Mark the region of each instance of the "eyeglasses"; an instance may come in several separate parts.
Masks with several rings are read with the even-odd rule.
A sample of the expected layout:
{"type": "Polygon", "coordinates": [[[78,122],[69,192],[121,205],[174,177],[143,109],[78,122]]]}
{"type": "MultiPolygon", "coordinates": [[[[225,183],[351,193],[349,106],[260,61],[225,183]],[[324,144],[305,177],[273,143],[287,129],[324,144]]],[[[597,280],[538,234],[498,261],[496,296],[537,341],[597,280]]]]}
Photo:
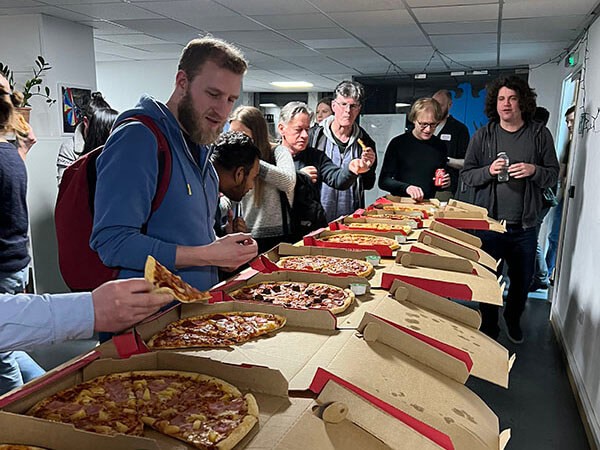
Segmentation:
{"type": "Polygon", "coordinates": [[[354,103],[340,102],[336,100],[334,100],[334,104],[335,103],[343,109],[346,109],[347,107],[352,111],[358,110],[361,106],[361,104],[359,103],[354,103]]]}
{"type": "Polygon", "coordinates": [[[426,123],[418,121],[415,121],[415,123],[419,126],[420,130],[424,130],[429,127],[433,129],[437,127],[438,123],[434,122],[430,123],[426,123]]]}

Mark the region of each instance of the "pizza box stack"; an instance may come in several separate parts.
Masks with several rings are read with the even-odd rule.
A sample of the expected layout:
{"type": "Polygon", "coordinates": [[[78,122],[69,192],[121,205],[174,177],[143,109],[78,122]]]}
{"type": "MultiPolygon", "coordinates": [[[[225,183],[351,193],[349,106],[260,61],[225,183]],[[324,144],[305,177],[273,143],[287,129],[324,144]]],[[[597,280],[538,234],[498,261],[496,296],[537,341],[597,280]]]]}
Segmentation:
{"type": "MultiPolygon", "coordinates": [[[[356,330],[339,330],[329,312],[313,310],[303,311],[284,309],[276,306],[234,302],[222,302],[210,305],[181,305],[156,321],[140,325],[134,330],[145,341],[172,320],[208,312],[242,311],[256,309],[263,312],[274,312],[287,317],[287,325],[272,335],[229,348],[192,349],[178,352],[191,356],[221,362],[230,367],[267,367],[278,370],[287,381],[292,396],[306,396],[324,373],[356,387],[376,404],[389,405],[399,410],[409,423],[420,423],[447,437],[452,444],[441,448],[468,449],[502,449],[508,432],[500,433],[498,419],[482,400],[463,385],[475,364],[468,352],[371,313],[365,313],[356,330]]],[[[105,358],[117,355],[114,341],[112,350],[107,343],[98,348],[105,358]]],[[[480,370],[481,376],[485,376],[494,382],[503,382],[503,373],[493,375],[480,370]]],[[[482,339],[476,338],[473,342],[482,346],[482,339]]],[[[335,448],[362,448],[349,445],[335,448]]],[[[159,351],[155,353],[173,353],[170,351],[159,351]]]]}
{"type": "Polygon", "coordinates": [[[445,224],[461,229],[476,230],[488,230],[502,233],[506,231],[506,226],[504,222],[500,222],[489,217],[487,209],[467,203],[455,200],[450,200],[445,208],[439,210],[434,213],[434,219],[445,224]]]}
{"type": "Polygon", "coordinates": [[[54,422],[28,416],[24,414],[37,402],[59,391],[102,375],[141,370],[173,370],[200,373],[222,379],[239,388],[242,393],[253,393],[260,411],[259,422],[235,448],[240,449],[292,449],[309,444],[311,449],[337,448],[341,449],[400,448],[408,441],[415,448],[434,449],[453,448],[450,438],[440,431],[421,422],[394,406],[377,399],[351,383],[323,370],[317,372],[309,387],[315,398],[290,397],[287,383],[278,371],[262,367],[233,365],[198,357],[170,352],[150,353],[119,360],[99,359],[99,352],[94,351],[69,365],[50,372],[37,382],[19,390],[3,401],[3,410],[0,414],[0,440],[7,442],[15,442],[63,450],[140,450],[191,449],[195,447],[145,428],[143,437],[122,435],[107,436],[75,429],[72,425],[54,422]]]}
{"type": "Polygon", "coordinates": [[[357,234],[389,238],[397,243],[402,243],[406,242],[408,237],[398,233],[390,232],[374,232],[359,230],[354,230],[332,231],[326,228],[323,228],[310,233],[304,237],[303,242],[304,246],[311,246],[359,250],[374,250],[382,257],[392,258],[394,250],[389,245],[362,245],[350,243],[332,242],[322,239],[330,236],[345,234],[357,234]]]}

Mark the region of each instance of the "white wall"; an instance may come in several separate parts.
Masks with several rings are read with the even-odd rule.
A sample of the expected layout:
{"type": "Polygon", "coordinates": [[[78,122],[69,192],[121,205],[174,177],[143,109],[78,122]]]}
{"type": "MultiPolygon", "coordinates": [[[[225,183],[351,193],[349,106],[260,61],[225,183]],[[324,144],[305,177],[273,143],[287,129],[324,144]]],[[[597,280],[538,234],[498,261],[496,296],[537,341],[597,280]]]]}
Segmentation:
{"type": "MultiPolygon", "coordinates": [[[[596,441],[600,442],[600,346],[600,292],[598,288],[599,265],[598,260],[599,251],[600,211],[598,207],[600,159],[600,121],[590,118],[593,129],[574,137],[568,184],[575,186],[575,197],[570,199],[563,237],[562,259],[552,306],[552,318],[565,345],[568,360],[596,441]]],[[[585,80],[586,112],[597,117],[600,106],[600,21],[595,21],[589,33],[589,55],[585,80]]],[[[549,75],[547,81],[553,80],[554,86],[549,83],[539,93],[554,99],[560,96],[561,82],[566,74],[565,70],[557,68],[555,75],[549,75]]],[[[575,119],[579,122],[582,116],[579,108],[575,119]]]]}
{"type": "Polygon", "coordinates": [[[3,46],[1,59],[16,72],[15,80],[18,88],[22,87],[23,80],[31,77],[31,70],[38,55],[42,55],[53,67],[45,77],[45,84],[50,87],[52,97],[57,99],[57,103],[50,107],[41,98],[32,98],[31,122],[39,141],[31,150],[26,161],[29,179],[28,194],[32,244],[37,292],[64,292],[66,288],[58,271],[56,242],[53,213],[57,191],[56,184],[56,158],[60,144],[65,137],[61,133],[60,101],[58,87],[59,83],[74,86],[85,86],[94,89],[96,84],[93,37],[92,28],[41,14],[20,16],[0,17],[0,42],[19,42],[18,46],[3,46]]]}
{"type": "Polygon", "coordinates": [[[121,112],[136,105],[142,94],[148,94],[165,103],[173,91],[178,60],[166,60],[164,61],[137,61],[115,62],[100,62],[96,65],[98,81],[98,90],[102,93],[113,108],[121,112]]]}

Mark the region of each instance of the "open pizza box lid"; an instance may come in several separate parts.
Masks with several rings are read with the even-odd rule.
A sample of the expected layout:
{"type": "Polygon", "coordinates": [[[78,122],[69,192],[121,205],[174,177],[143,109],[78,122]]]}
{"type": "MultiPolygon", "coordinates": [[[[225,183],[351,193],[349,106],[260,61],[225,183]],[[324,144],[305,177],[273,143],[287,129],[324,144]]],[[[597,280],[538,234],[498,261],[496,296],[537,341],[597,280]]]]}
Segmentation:
{"type": "Polygon", "coordinates": [[[382,257],[392,257],[394,251],[390,246],[384,245],[361,245],[348,243],[330,242],[321,239],[325,237],[338,234],[361,234],[386,237],[394,240],[399,243],[405,243],[409,237],[397,233],[389,232],[380,232],[376,233],[367,231],[355,230],[357,231],[331,231],[327,229],[319,229],[305,236],[303,240],[304,246],[310,246],[336,248],[351,250],[374,250],[382,257]]]}
{"type": "Polygon", "coordinates": [[[429,230],[422,230],[419,236],[418,241],[431,247],[435,247],[455,254],[469,260],[477,262],[496,272],[499,262],[486,252],[479,247],[472,244],[456,238],[447,234],[443,234],[430,228],[429,230]]]}
{"type": "Polygon", "coordinates": [[[448,210],[446,211],[439,211],[434,214],[434,219],[438,221],[457,228],[471,230],[485,230],[498,232],[502,233],[506,232],[506,225],[504,221],[500,222],[486,216],[482,217],[479,212],[469,211],[448,210]]]}
{"type": "Polygon", "coordinates": [[[22,415],[36,402],[60,390],[97,376],[116,372],[163,369],[199,372],[226,380],[244,392],[252,392],[259,406],[260,415],[259,424],[234,448],[239,449],[285,449],[311,442],[310,449],[330,449],[401,448],[401,442],[415,442],[416,448],[439,449],[437,442],[444,444],[451,442],[448,437],[388,404],[368,394],[362,389],[325,371],[320,371],[311,384],[311,390],[317,395],[316,399],[308,398],[288,398],[288,384],[279,372],[264,367],[232,365],[197,357],[169,352],[164,352],[135,356],[125,360],[96,360],[93,352],[71,366],[45,376],[45,383],[36,385],[34,390],[29,386],[0,413],[0,440],[10,442],[19,442],[62,450],[128,450],[189,449],[194,448],[146,428],[144,437],[120,435],[106,436],[75,429],[71,425],[52,422],[22,415]]]}
{"type": "Polygon", "coordinates": [[[481,316],[477,311],[421,289],[417,287],[399,280],[395,280],[390,290],[390,295],[396,302],[381,302],[373,313],[405,327],[415,330],[422,334],[468,352],[473,360],[472,375],[503,387],[508,388],[509,374],[515,359],[515,355],[509,356],[508,350],[495,341],[479,331],[481,316]]]}
{"type": "MultiPolygon", "coordinates": [[[[363,260],[368,256],[378,256],[377,252],[373,250],[349,250],[333,248],[306,246],[296,246],[286,243],[282,243],[265,253],[260,255],[249,263],[250,267],[263,273],[270,273],[283,270],[275,264],[282,258],[288,256],[322,255],[363,260]]],[[[332,276],[348,276],[348,274],[328,274],[332,276]]],[[[305,271],[297,270],[300,272],[307,272],[305,271]]]]}
{"type": "MultiPolygon", "coordinates": [[[[252,276],[248,277],[243,271],[238,277],[235,277],[223,284],[213,290],[213,298],[228,301],[233,299],[227,294],[244,286],[262,282],[279,281],[293,281],[311,283],[322,283],[337,286],[346,289],[352,284],[362,284],[366,285],[367,289],[366,293],[362,295],[356,295],[353,303],[343,312],[334,316],[337,320],[337,327],[343,329],[356,329],[361,320],[364,313],[374,308],[376,303],[381,300],[382,296],[380,291],[371,290],[370,284],[366,278],[351,276],[340,277],[319,273],[302,272],[292,271],[281,271],[265,274],[258,273],[254,270],[252,276]]],[[[330,314],[327,310],[323,312],[330,314]]],[[[256,302],[250,302],[252,305],[256,302]]]]}
{"type": "Polygon", "coordinates": [[[348,225],[357,223],[362,224],[385,224],[396,225],[396,224],[409,226],[414,229],[421,228],[423,227],[423,222],[420,218],[416,217],[412,219],[408,219],[402,220],[386,218],[386,216],[361,216],[357,217],[351,216],[347,216],[340,220],[343,224],[348,225]]]}
{"type": "Polygon", "coordinates": [[[380,204],[397,203],[403,206],[413,206],[417,208],[440,208],[442,205],[440,201],[436,198],[426,199],[418,202],[410,197],[397,196],[389,194],[376,199],[375,204],[380,204]]]}
{"type": "Polygon", "coordinates": [[[469,260],[410,252],[399,252],[400,262],[392,266],[387,266],[384,270],[381,283],[384,289],[390,289],[395,278],[441,296],[456,299],[481,302],[501,306],[503,302],[503,296],[504,284],[500,285],[497,280],[488,278],[474,274],[473,267],[469,260]]]}

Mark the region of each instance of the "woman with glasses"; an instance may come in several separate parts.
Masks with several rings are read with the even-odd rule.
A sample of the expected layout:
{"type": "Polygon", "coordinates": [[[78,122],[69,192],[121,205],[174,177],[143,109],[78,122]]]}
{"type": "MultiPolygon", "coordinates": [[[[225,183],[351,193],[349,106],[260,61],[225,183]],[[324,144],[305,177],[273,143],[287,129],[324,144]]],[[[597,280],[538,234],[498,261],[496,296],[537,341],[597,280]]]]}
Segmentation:
{"type": "Polygon", "coordinates": [[[450,177],[448,173],[444,175],[440,186],[436,186],[434,182],[437,168],[446,170],[447,158],[447,152],[445,144],[434,134],[435,128],[442,118],[442,111],[438,102],[431,98],[421,98],[414,103],[408,116],[408,120],[414,123],[414,129],[392,139],[387,147],[379,179],[379,188],[398,196],[408,196],[417,201],[434,197],[437,190],[446,190],[450,185],[450,177]]]}

